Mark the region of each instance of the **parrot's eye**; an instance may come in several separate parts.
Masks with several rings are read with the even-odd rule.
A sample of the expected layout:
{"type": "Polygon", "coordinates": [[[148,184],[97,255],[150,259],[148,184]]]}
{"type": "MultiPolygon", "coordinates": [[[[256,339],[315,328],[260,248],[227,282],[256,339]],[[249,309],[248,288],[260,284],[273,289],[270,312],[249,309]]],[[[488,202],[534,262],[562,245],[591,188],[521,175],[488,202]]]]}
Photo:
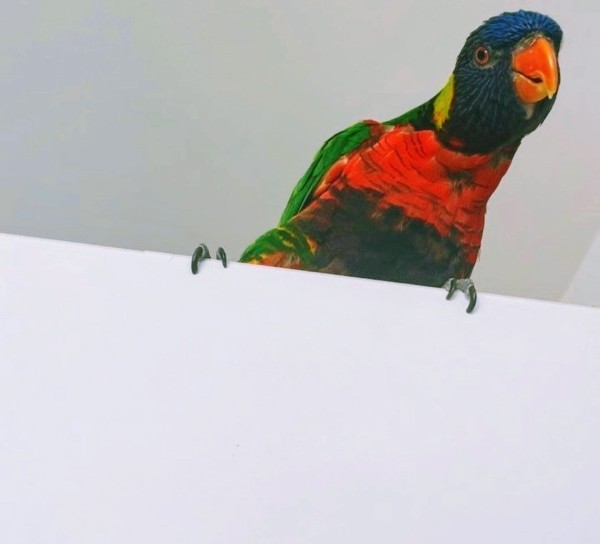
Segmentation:
{"type": "Polygon", "coordinates": [[[488,48],[484,46],[480,46],[475,50],[474,55],[474,59],[476,63],[480,66],[484,66],[489,63],[491,57],[490,52],[488,48]]]}

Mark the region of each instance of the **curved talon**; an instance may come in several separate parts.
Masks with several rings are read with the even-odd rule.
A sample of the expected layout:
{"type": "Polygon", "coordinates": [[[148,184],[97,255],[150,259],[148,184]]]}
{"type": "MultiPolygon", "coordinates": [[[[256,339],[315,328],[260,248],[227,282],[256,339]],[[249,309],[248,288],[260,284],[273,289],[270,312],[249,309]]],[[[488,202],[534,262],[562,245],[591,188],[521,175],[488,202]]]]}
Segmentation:
{"type": "Polygon", "coordinates": [[[469,300],[469,304],[466,310],[467,313],[471,313],[475,307],[477,300],[477,293],[475,288],[473,284],[471,284],[468,289],[469,300]]]}
{"type": "Polygon", "coordinates": [[[227,256],[225,251],[222,247],[218,247],[216,254],[217,259],[222,261],[223,267],[226,268],[228,263],[227,258],[227,256]]]}
{"type": "Polygon", "coordinates": [[[451,278],[442,286],[449,291],[445,300],[449,300],[457,290],[460,290],[466,294],[470,300],[466,310],[467,314],[472,312],[476,305],[477,299],[477,293],[473,281],[469,278],[463,278],[459,279],[455,278],[451,278]]]}
{"type": "Polygon", "coordinates": [[[192,256],[191,265],[191,269],[193,274],[197,274],[198,270],[199,262],[206,259],[210,259],[210,253],[208,248],[206,244],[201,243],[194,252],[192,256]]]}
{"type": "Polygon", "coordinates": [[[457,287],[457,282],[455,278],[451,278],[453,279],[448,280],[447,284],[444,287],[448,289],[448,293],[446,297],[446,300],[450,300],[456,291],[457,287]]]}

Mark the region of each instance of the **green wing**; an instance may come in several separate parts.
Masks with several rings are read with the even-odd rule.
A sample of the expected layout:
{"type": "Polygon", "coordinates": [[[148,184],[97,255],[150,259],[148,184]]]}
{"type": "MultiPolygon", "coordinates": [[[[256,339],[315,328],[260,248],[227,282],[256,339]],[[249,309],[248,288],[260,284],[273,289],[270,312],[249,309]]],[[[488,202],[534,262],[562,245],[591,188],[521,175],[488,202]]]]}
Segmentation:
{"type": "Polygon", "coordinates": [[[239,262],[244,262],[261,261],[266,257],[276,254],[285,254],[293,256],[306,266],[309,263],[313,256],[308,240],[302,231],[292,223],[278,226],[268,231],[260,237],[247,248],[240,257],[239,262]]]}
{"type": "Polygon", "coordinates": [[[337,160],[361,146],[369,137],[371,133],[371,129],[369,125],[361,121],[329,138],[319,150],[305,174],[299,181],[293,191],[279,221],[279,225],[283,225],[303,209],[309,202],[316,188],[326,173],[337,160]]]}
{"type": "MultiPolygon", "coordinates": [[[[334,135],[325,142],[314,158],[309,168],[297,184],[292,193],[280,219],[279,225],[283,225],[308,205],[316,188],[334,163],[344,156],[359,148],[372,134],[372,122],[361,121],[334,135]]],[[[384,125],[390,126],[419,122],[424,113],[427,103],[413,109],[398,117],[384,123],[384,125]]]]}

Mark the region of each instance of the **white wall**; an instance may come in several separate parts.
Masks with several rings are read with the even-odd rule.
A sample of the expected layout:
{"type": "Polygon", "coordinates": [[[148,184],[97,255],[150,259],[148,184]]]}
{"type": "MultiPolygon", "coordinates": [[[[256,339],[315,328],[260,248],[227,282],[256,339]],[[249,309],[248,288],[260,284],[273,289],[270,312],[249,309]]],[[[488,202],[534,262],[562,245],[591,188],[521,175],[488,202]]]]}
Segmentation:
{"type": "Polygon", "coordinates": [[[256,236],[275,224],[292,188],[325,138],[361,118],[390,119],[433,95],[447,79],[465,36],[484,19],[505,9],[524,7],[542,10],[557,18],[566,36],[561,56],[563,83],[555,109],[541,129],[527,139],[490,206],[482,254],[474,276],[481,290],[553,299],[559,299],[600,225],[596,128],[600,123],[597,105],[598,71],[593,55],[600,47],[597,2],[521,1],[480,2],[398,1],[219,0],[127,1],[59,0],[55,2],[7,2],[0,19],[0,154],[0,231],[134,248],[190,253],[199,240],[224,245],[235,258],[256,236]]]}

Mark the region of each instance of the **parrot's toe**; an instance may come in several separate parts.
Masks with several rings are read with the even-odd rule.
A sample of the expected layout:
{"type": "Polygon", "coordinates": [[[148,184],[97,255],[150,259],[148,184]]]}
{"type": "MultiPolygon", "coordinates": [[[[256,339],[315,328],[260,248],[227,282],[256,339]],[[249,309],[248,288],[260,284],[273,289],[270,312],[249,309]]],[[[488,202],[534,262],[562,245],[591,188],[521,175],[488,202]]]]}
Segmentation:
{"type": "MultiPolygon", "coordinates": [[[[192,256],[191,265],[192,273],[197,275],[199,268],[199,263],[203,260],[210,259],[211,257],[209,249],[205,243],[201,243],[194,252],[192,256]]],[[[227,267],[227,257],[225,251],[222,247],[218,247],[216,254],[216,258],[222,262],[224,267],[227,267]]]]}
{"type": "Polygon", "coordinates": [[[226,269],[228,261],[227,260],[227,256],[225,250],[221,247],[220,246],[217,250],[216,254],[216,258],[222,262],[224,268],[225,267],[226,269]]]}
{"type": "Polygon", "coordinates": [[[205,243],[201,243],[195,250],[192,256],[191,265],[192,273],[197,275],[198,271],[199,262],[203,260],[211,258],[209,249],[205,243]]]}
{"type": "Polygon", "coordinates": [[[465,278],[459,279],[455,278],[451,278],[442,286],[449,292],[445,299],[449,300],[457,290],[464,292],[469,298],[469,303],[466,312],[471,313],[475,307],[477,300],[477,292],[473,281],[469,278],[465,278]]]}

